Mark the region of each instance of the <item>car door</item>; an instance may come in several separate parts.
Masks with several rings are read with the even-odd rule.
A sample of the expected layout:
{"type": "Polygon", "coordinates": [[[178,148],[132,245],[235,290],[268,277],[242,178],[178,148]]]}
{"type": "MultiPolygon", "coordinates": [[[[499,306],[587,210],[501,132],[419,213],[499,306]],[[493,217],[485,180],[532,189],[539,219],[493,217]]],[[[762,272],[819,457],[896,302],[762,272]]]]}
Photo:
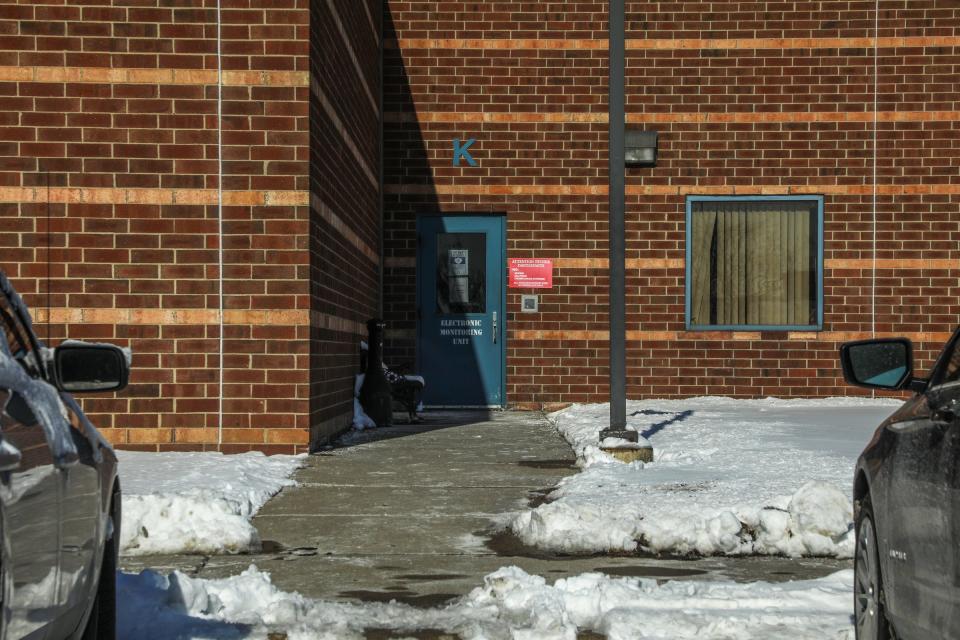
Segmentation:
{"type": "Polygon", "coordinates": [[[66,631],[74,629],[81,621],[93,592],[96,562],[100,536],[101,493],[98,457],[84,431],[84,426],[77,404],[68,400],[64,403],[70,418],[70,434],[78,454],[77,462],[59,470],[61,486],[60,549],[60,575],[58,603],[64,610],[59,626],[66,631]]]}
{"type": "Polygon", "coordinates": [[[918,398],[914,412],[902,416],[903,420],[890,423],[887,427],[892,436],[892,454],[888,460],[890,479],[885,513],[877,513],[877,518],[885,520],[887,533],[886,582],[891,613],[930,628],[929,624],[948,603],[945,596],[947,584],[944,560],[953,551],[946,548],[950,531],[947,473],[941,466],[941,447],[944,441],[944,429],[932,421],[929,396],[918,398]]]}
{"type": "Polygon", "coordinates": [[[4,470],[0,472],[0,524],[3,545],[1,563],[3,575],[3,598],[7,638],[44,638],[58,615],[60,478],[50,439],[38,416],[43,413],[35,404],[36,390],[31,388],[39,371],[28,359],[26,337],[18,331],[9,302],[0,291],[0,327],[4,335],[0,343],[0,432],[5,448],[4,470]]]}
{"type": "Polygon", "coordinates": [[[55,602],[58,615],[50,632],[57,637],[68,635],[79,625],[92,597],[101,522],[101,491],[98,464],[100,457],[85,432],[85,423],[78,406],[68,394],[54,389],[39,352],[40,344],[30,325],[26,309],[20,302],[0,293],[4,298],[6,321],[12,330],[13,341],[8,342],[17,348],[18,357],[35,385],[43,385],[50,399],[59,404],[57,408],[67,419],[50,426],[60,437],[50,444],[53,449],[60,449],[54,457],[59,485],[59,505],[57,518],[59,531],[58,575],[55,602]]]}
{"type": "Polygon", "coordinates": [[[946,347],[931,377],[930,386],[926,395],[931,408],[931,422],[935,428],[943,432],[939,450],[937,474],[945,478],[946,492],[943,508],[947,512],[948,526],[936,565],[944,575],[943,605],[928,621],[927,628],[935,632],[942,638],[955,638],[960,637],[960,590],[960,552],[957,547],[960,534],[960,331],[946,347]]]}
{"type": "Polygon", "coordinates": [[[960,607],[956,606],[960,601],[960,554],[956,549],[960,536],[960,415],[954,414],[951,426],[944,439],[941,457],[941,464],[947,471],[949,482],[950,536],[946,546],[949,551],[945,555],[949,558],[948,573],[949,579],[948,584],[949,598],[953,606],[949,607],[944,620],[944,637],[960,638],[960,607]]]}
{"type": "Polygon", "coordinates": [[[950,632],[958,591],[954,506],[957,496],[955,455],[960,434],[960,343],[954,338],[948,345],[934,370],[927,391],[912,400],[908,410],[899,412],[899,419],[886,426],[893,437],[892,454],[889,458],[890,476],[885,527],[888,533],[885,558],[888,605],[892,615],[902,621],[901,626],[917,626],[910,631],[934,637],[958,637],[950,632]]]}

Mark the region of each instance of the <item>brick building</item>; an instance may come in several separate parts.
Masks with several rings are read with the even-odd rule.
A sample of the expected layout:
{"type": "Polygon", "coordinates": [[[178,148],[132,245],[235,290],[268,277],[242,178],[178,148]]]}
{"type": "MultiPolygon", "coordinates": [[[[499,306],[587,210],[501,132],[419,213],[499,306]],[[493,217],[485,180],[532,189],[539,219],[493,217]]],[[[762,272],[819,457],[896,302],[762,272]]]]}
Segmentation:
{"type": "Polygon", "coordinates": [[[132,346],[135,356],[130,388],[114,397],[85,397],[84,408],[112,442],[127,448],[303,450],[349,424],[352,413],[352,383],[363,322],[377,312],[379,288],[380,3],[372,0],[102,0],[2,0],[0,12],[0,264],[34,310],[40,337],[104,340],[132,346]]]}
{"type": "MultiPolygon", "coordinates": [[[[846,395],[836,359],[839,342],[874,335],[908,335],[917,343],[920,366],[928,366],[958,322],[957,277],[960,273],[960,10],[950,3],[875,0],[856,2],[626,2],[626,104],[628,128],[659,133],[657,166],[629,168],[626,175],[627,391],[631,398],[717,394],[749,397],[846,395]],[[784,217],[763,235],[752,228],[764,213],[784,217]],[[795,225],[807,225],[803,243],[795,225]]],[[[505,215],[507,258],[553,258],[553,288],[507,290],[505,397],[510,406],[528,408],[604,399],[607,393],[607,133],[608,57],[607,2],[423,2],[387,1],[385,63],[385,250],[387,318],[393,319],[393,348],[411,359],[424,339],[411,301],[416,283],[416,218],[426,213],[505,215]],[[452,167],[451,139],[476,139],[470,150],[478,166],[452,167]],[[539,294],[539,313],[519,313],[522,293],[539,294]]]]}
{"type": "MultiPolygon", "coordinates": [[[[348,425],[363,321],[381,311],[388,323],[388,361],[413,362],[427,375],[429,404],[532,408],[605,398],[607,391],[607,157],[608,35],[606,2],[347,0],[0,0],[0,263],[35,311],[42,337],[108,340],[133,346],[132,387],[115,397],[87,398],[83,405],[115,444],[132,448],[306,449],[348,425]],[[507,263],[512,259],[551,260],[550,288],[508,288],[507,263]],[[536,312],[521,311],[521,295],[538,295],[536,312]]],[[[627,2],[627,126],[659,135],[657,166],[627,169],[627,368],[629,397],[689,396],[699,394],[805,396],[844,394],[835,358],[839,342],[872,335],[907,335],[916,341],[920,366],[928,366],[960,316],[955,296],[960,265],[960,9],[935,1],[774,2],[627,2]]]]}

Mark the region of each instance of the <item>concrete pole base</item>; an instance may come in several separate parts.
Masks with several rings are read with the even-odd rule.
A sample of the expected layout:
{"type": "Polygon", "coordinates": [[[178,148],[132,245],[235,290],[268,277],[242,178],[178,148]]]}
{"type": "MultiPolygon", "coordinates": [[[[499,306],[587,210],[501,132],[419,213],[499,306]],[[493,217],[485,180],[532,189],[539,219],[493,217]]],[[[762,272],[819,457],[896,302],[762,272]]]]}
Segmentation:
{"type": "Polygon", "coordinates": [[[629,463],[637,461],[645,462],[653,462],[653,447],[601,447],[601,451],[610,455],[622,462],[629,463]]]}

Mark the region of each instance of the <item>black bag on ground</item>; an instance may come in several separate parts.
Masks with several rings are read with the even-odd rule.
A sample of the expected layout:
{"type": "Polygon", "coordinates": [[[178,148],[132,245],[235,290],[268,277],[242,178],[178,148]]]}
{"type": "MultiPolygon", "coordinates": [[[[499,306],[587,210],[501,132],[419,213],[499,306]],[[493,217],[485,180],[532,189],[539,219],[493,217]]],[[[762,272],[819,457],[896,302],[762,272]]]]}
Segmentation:
{"type": "Polygon", "coordinates": [[[369,338],[369,347],[364,380],[359,393],[360,403],[365,413],[375,422],[378,427],[390,426],[392,422],[392,406],[391,387],[385,375],[383,368],[383,336],[385,324],[381,319],[372,319],[367,322],[369,338]]]}

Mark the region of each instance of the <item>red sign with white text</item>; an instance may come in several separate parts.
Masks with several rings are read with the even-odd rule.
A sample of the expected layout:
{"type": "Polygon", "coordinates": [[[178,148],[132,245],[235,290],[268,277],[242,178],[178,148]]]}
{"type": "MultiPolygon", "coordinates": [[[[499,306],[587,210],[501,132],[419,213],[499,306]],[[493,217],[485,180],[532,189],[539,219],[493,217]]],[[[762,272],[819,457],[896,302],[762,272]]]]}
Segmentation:
{"type": "Polygon", "coordinates": [[[547,289],[552,288],[552,259],[513,258],[509,260],[509,287],[524,289],[547,289]]]}

